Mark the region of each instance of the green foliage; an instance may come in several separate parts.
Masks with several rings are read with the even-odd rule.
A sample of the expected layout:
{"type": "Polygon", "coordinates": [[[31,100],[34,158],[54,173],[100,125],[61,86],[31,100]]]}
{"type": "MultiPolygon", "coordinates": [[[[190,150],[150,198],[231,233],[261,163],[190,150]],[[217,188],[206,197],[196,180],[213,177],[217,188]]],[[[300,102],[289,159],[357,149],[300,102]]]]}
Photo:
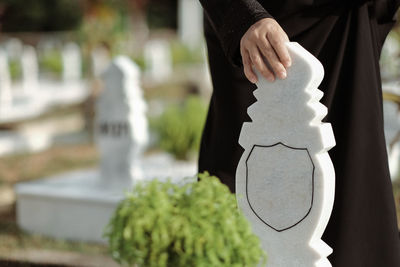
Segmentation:
{"type": "Polygon", "coordinates": [[[151,267],[160,267],[169,266],[173,267],[232,266],[257,266],[260,260],[266,261],[266,256],[260,246],[259,238],[253,234],[250,225],[245,217],[237,207],[235,195],[231,193],[226,185],[222,184],[217,177],[205,173],[199,175],[199,180],[181,185],[173,184],[169,179],[165,182],[161,182],[156,179],[149,182],[140,181],[131,192],[127,192],[126,197],[118,206],[113,216],[104,231],[104,236],[108,239],[110,250],[114,259],[121,264],[151,267]]]}
{"type": "Polygon", "coordinates": [[[207,107],[199,97],[189,97],[182,106],[177,105],[171,106],[154,122],[153,121],[152,126],[159,136],[159,144],[161,148],[172,154],[179,159],[187,159],[190,155],[191,152],[195,152],[199,150],[202,131],[207,112],[207,107]]]}
{"type": "Polygon", "coordinates": [[[62,62],[62,57],[60,52],[56,50],[52,50],[47,52],[40,57],[39,63],[40,65],[40,69],[44,71],[52,74],[58,78],[60,78],[62,74],[63,67],[62,62]]]}
{"type": "Polygon", "coordinates": [[[15,59],[11,59],[10,61],[9,59],[9,66],[10,76],[12,80],[17,80],[21,79],[22,75],[22,68],[21,63],[19,60],[15,59]]]}
{"type": "Polygon", "coordinates": [[[195,49],[191,49],[183,44],[179,42],[172,42],[171,44],[171,48],[172,60],[174,65],[184,64],[188,64],[199,63],[204,62],[204,59],[201,47],[199,47],[195,49]]]}

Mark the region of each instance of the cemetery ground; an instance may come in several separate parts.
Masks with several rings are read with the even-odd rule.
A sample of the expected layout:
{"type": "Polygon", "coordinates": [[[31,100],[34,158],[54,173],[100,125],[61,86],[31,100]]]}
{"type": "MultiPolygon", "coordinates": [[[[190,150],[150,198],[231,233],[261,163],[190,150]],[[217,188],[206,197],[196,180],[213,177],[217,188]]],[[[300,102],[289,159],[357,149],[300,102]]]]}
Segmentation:
{"type": "MultiPolygon", "coordinates": [[[[75,242],[50,238],[38,235],[30,234],[19,229],[16,218],[16,198],[14,190],[14,185],[20,182],[31,181],[54,175],[81,169],[89,169],[99,166],[99,151],[94,142],[89,141],[90,134],[86,134],[83,139],[78,140],[73,138],[73,144],[64,141],[55,145],[50,148],[40,152],[6,155],[1,155],[0,166],[0,266],[45,266],[76,266],[117,266],[108,253],[108,246],[104,244],[81,242],[75,242]]],[[[186,98],[192,91],[196,91],[192,84],[186,84],[178,81],[152,87],[146,87],[145,94],[146,99],[164,99],[163,103],[167,102],[172,104],[186,98]]],[[[76,116],[85,117],[85,109],[81,104],[73,107],[55,109],[51,113],[29,121],[39,121],[50,119],[59,119],[65,116],[76,116]]],[[[160,152],[159,148],[150,148],[146,151],[146,155],[160,152]]],[[[154,113],[160,102],[156,101],[151,108],[154,113]]]]}
{"type": "Polygon", "coordinates": [[[74,242],[62,240],[57,240],[36,235],[27,234],[19,229],[16,222],[15,205],[15,196],[12,188],[14,184],[18,182],[38,179],[50,175],[62,172],[76,169],[93,167],[97,164],[98,158],[97,152],[94,145],[84,144],[80,145],[55,147],[45,151],[31,155],[26,154],[15,156],[4,157],[0,163],[0,175],[1,179],[0,190],[0,263],[6,259],[18,262],[34,262],[43,264],[48,263],[69,265],[67,264],[78,263],[84,266],[96,266],[96,263],[105,261],[112,265],[112,261],[107,252],[107,246],[100,244],[74,242]]]}
{"type": "MultiPolygon", "coordinates": [[[[15,203],[15,197],[12,189],[14,184],[22,181],[35,180],[50,175],[72,170],[95,167],[98,163],[98,153],[94,145],[88,144],[82,144],[71,146],[58,146],[39,153],[9,156],[3,157],[0,163],[0,266],[7,259],[11,262],[26,262],[44,264],[54,264],[54,266],[97,266],[101,262],[103,267],[106,261],[109,267],[114,264],[111,258],[108,254],[108,249],[107,245],[92,243],[65,241],[67,240],[58,240],[37,235],[28,234],[20,230],[16,224],[15,203]]],[[[393,189],[397,207],[398,219],[400,223],[400,179],[396,179],[393,184],[393,189]]],[[[36,266],[27,264],[26,266],[36,266]]]]}

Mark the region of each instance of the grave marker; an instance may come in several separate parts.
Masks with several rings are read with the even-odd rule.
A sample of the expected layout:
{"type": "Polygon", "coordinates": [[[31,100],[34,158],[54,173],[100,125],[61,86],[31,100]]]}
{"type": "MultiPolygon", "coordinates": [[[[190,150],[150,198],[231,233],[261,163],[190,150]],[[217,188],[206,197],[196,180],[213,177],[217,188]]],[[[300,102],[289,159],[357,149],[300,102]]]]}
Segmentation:
{"type": "Polygon", "coordinates": [[[180,39],[183,43],[191,48],[193,48],[199,45],[203,39],[203,10],[201,5],[199,1],[195,0],[179,0],[178,5],[178,34],[180,39]]]}
{"type": "Polygon", "coordinates": [[[11,79],[9,69],[7,56],[4,50],[0,48],[0,117],[4,114],[6,114],[8,109],[12,106],[12,100],[11,83],[11,79]]]}
{"type": "Polygon", "coordinates": [[[260,238],[263,248],[268,255],[267,267],[292,267],[331,266],[326,257],[333,251],[321,238],[330,216],[333,207],[335,179],[334,168],[327,151],[335,145],[335,141],[330,123],[320,123],[327,113],[327,108],[319,102],[324,93],[317,89],[323,77],[323,68],[320,62],[297,43],[287,43],[294,64],[288,69],[287,79],[269,82],[259,75],[258,89],[253,93],[258,101],[248,108],[248,113],[252,120],[243,124],[239,140],[240,145],[245,149],[238,165],[236,176],[236,191],[238,204],[251,223],[253,230],[260,238]]]}
{"type": "Polygon", "coordinates": [[[80,47],[75,43],[70,42],[66,44],[63,48],[62,52],[63,70],[63,78],[64,82],[75,81],[80,80],[82,75],[82,62],[80,50],[80,47]]]}
{"type": "Polygon", "coordinates": [[[162,82],[172,74],[172,58],[169,45],[167,41],[161,40],[152,40],[147,42],[145,48],[144,53],[146,68],[149,74],[151,79],[156,82],[162,82]]]}
{"type": "Polygon", "coordinates": [[[97,143],[101,153],[101,178],[103,182],[111,186],[116,186],[125,188],[129,188],[134,180],[138,180],[142,179],[142,174],[140,166],[140,159],[148,140],[148,129],[147,120],[145,114],[147,106],[143,98],[139,82],[140,76],[139,68],[128,57],[122,56],[115,58],[103,74],[104,90],[101,94],[97,102],[96,125],[95,133],[97,138],[97,143]]]}
{"type": "Polygon", "coordinates": [[[36,52],[34,47],[27,45],[26,44],[23,48],[22,52],[21,61],[22,72],[23,84],[23,90],[27,93],[32,94],[38,89],[39,85],[39,69],[37,57],[36,52]]]}

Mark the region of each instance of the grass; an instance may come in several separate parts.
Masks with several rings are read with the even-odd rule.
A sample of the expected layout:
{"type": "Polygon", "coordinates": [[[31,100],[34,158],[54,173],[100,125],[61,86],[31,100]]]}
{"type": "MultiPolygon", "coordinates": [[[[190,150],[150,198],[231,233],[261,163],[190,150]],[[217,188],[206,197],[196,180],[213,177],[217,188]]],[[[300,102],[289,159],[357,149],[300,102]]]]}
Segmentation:
{"type": "Polygon", "coordinates": [[[59,239],[54,239],[38,235],[29,234],[24,232],[19,229],[15,223],[16,222],[0,222],[0,253],[4,255],[8,251],[12,251],[16,249],[43,249],[47,250],[70,251],[83,253],[88,254],[95,254],[108,255],[108,246],[104,244],[76,242],[59,239]]]}

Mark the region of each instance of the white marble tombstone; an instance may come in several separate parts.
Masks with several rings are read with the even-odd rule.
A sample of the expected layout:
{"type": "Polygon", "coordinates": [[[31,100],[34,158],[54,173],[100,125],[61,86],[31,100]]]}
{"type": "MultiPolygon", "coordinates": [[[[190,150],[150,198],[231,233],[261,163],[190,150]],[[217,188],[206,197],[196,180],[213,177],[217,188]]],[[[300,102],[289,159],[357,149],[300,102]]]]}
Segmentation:
{"type": "Polygon", "coordinates": [[[392,101],[388,100],[383,100],[384,122],[384,130],[388,156],[388,160],[391,177],[392,181],[398,178],[399,172],[400,150],[400,115],[399,108],[398,104],[392,101]]]}
{"type": "Polygon", "coordinates": [[[268,255],[267,267],[294,267],[331,266],[326,257],[333,251],[321,238],[333,208],[335,180],[334,168],[327,151],[336,144],[330,123],[320,123],[327,113],[327,108],[319,102],[324,94],[317,88],[323,78],[323,67],[319,61],[297,43],[287,43],[294,64],[288,69],[288,78],[270,83],[259,75],[258,89],[253,93],[258,101],[248,108],[248,113],[252,120],[243,124],[239,140],[240,145],[245,149],[238,165],[236,176],[236,190],[238,205],[249,220],[255,233],[259,236],[264,250],[268,255]]]}
{"type": "Polygon", "coordinates": [[[39,85],[39,69],[37,57],[35,48],[31,46],[27,45],[26,44],[23,48],[21,57],[21,61],[23,85],[23,89],[26,93],[31,94],[32,94],[38,89],[39,85]]]}
{"type": "Polygon", "coordinates": [[[20,39],[14,38],[9,38],[5,43],[5,49],[7,54],[9,58],[14,59],[18,58],[21,56],[23,49],[23,44],[20,39]]]}
{"type": "Polygon", "coordinates": [[[112,187],[113,186],[124,188],[129,188],[135,180],[143,179],[140,164],[141,154],[148,141],[148,123],[145,115],[146,109],[146,104],[143,98],[139,82],[140,80],[140,72],[138,66],[125,56],[118,56],[112,62],[103,75],[104,89],[97,102],[95,130],[97,142],[101,155],[101,176],[102,182],[112,187]]]}
{"type": "Polygon", "coordinates": [[[3,49],[0,49],[0,117],[2,117],[12,105],[12,98],[11,83],[11,79],[9,71],[7,55],[3,49]]]}
{"type": "Polygon", "coordinates": [[[76,43],[70,42],[66,44],[65,44],[62,51],[63,73],[63,78],[64,82],[76,81],[81,79],[82,73],[82,62],[80,48],[76,43]]]}
{"type": "Polygon", "coordinates": [[[146,67],[146,69],[151,79],[156,82],[162,82],[172,74],[172,55],[171,57],[170,47],[168,42],[164,40],[159,40],[151,40],[146,43],[144,51],[144,55],[146,67]]]}
{"type": "Polygon", "coordinates": [[[91,60],[93,76],[97,78],[101,75],[109,64],[110,62],[110,53],[106,48],[101,46],[96,46],[91,53],[91,60]]]}
{"type": "Polygon", "coordinates": [[[201,6],[199,1],[195,0],[179,0],[178,5],[178,34],[181,41],[186,45],[192,48],[198,46],[203,39],[203,10],[201,6]]]}
{"type": "Polygon", "coordinates": [[[399,41],[395,33],[390,33],[386,39],[383,47],[380,59],[380,66],[382,79],[385,81],[389,81],[398,80],[400,72],[400,46],[399,41]]]}

